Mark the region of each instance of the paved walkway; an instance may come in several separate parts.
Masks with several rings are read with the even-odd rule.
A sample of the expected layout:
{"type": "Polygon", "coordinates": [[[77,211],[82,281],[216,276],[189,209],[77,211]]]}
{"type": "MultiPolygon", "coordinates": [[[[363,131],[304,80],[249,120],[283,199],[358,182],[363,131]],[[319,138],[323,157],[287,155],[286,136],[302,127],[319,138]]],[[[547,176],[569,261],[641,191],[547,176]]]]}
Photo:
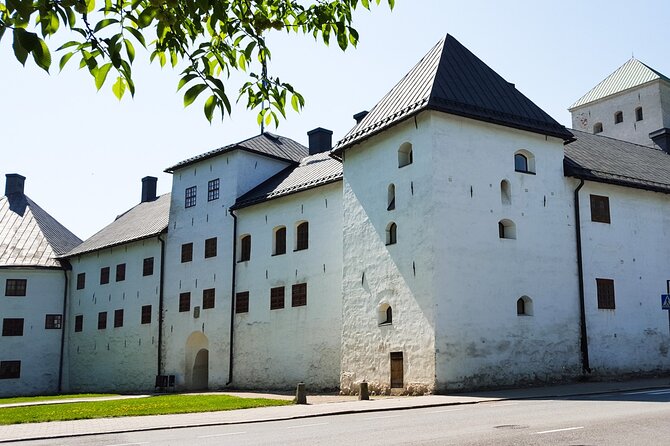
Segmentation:
{"type": "MultiPolygon", "coordinates": [[[[448,395],[437,395],[406,397],[373,397],[368,401],[358,401],[355,397],[335,395],[318,395],[308,396],[308,405],[299,405],[245,409],[221,412],[134,417],[112,418],[0,426],[0,443],[5,443],[24,440],[92,435],[106,433],[115,433],[201,426],[235,424],[315,417],[329,415],[371,412],[413,408],[483,403],[508,399],[551,398],[666,387],[670,387],[670,378],[645,379],[617,382],[599,382],[579,383],[548,387],[506,390],[448,395]]],[[[236,396],[285,398],[290,399],[291,395],[253,393],[249,392],[225,392],[236,396]]]]}

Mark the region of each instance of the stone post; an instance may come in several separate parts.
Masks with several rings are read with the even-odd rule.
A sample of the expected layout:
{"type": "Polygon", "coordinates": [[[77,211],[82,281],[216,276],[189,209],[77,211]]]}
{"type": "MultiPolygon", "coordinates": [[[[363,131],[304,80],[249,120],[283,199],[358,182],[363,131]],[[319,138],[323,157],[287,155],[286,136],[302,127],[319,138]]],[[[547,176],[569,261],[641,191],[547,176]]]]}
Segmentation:
{"type": "Polygon", "coordinates": [[[301,382],[297,384],[297,385],[295,401],[296,404],[307,404],[306,396],[305,383],[301,382]]]}
{"type": "Polygon", "coordinates": [[[368,382],[364,381],[360,383],[359,401],[360,400],[369,400],[368,382]]]}

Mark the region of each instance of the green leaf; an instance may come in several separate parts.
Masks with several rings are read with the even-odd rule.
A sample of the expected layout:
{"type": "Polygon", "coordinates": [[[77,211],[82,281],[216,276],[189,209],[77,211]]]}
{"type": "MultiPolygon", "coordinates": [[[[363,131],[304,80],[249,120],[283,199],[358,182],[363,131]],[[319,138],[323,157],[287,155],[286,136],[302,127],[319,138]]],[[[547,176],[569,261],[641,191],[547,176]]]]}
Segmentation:
{"type": "Polygon", "coordinates": [[[196,74],[188,74],[183,77],[179,80],[177,91],[179,91],[185,85],[192,80],[198,77],[196,74]]]}
{"type": "Polygon", "coordinates": [[[149,26],[155,17],[157,12],[157,8],[149,6],[142,11],[138,18],[138,23],[141,29],[142,28],[149,26]]]}
{"type": "Polygon", "coordinates": [[[211,123],[213,115],[214,110],[216,105],[216,97],[212,94],[206,101],[204,105],[204,111],[205,115],[210,123],[211,123]]]}
{"type": "Polygon", "coordinates": [[[184,95],[184,107],[186,107],[193,103],[200,93],[208,87],[204,84],[197,84],[188,89],[184,95]]]}
{"type": "Polygon", "coordinates": [[[26,31],[20,28],[15,28],[13,32],[13,45],[12,45],[16,59],[24,66],[28,56],[28,52],[23,46],[21,42],[21,34],[26,33],[26,31]]]}
{"type": "Polygon", "coordinates": [[[146,45],[144,37],[140,31],[134,28],[126,26],[124,29],[131,33],[140,44],[146,49],[146,45]]]}
{"type": "Polygon", "coordinates": [[[89,13],[93,12],[95,9],[95,0],[85,0],[86,4],[86,12],[89,13]]]}
{"type": "Polygon", "coordinates": [[[361,4],[367,9],[369,9],[369,1],[367,0],[361,0],[361,4]]]}
{"type": "Polygon", "coordinates": [[[60,60],[59,66],[59,70],[62,71],[62,70],[67,63],[74,54],[74,52],[70,52],[63,55],[60,60]]]}
{"type": "Polygon", "coordinates": [[[135,55],[135,51],[134,47],[130,41],[131,40],[125,39],[124,38],[124,42],[126,50],[129,60],[132,63],[134,61],[135,55]]]}
{"type": "Polygon", "coordinates": [[[76,41],[69,41],[59,47],[56,51],[60,51],[67,48],[74,46],[78,46],[80,43],[76,41]]]}
{"type": "Polygon", "coordinates": [[[126,85],[123,78],[119,75],[116,82],[112,85],[112,90],[114,94],[120,102],[125,92],[126,86],[126,85]]]}
{"type": "Polygon", "coordinates": [[[95,74],[95,82],[97,90],[101,90],[100,89],[103,85],[110,70],[112,66],[112,64],[111,63],[107,63],[98,69],[97,70],[95,74]]]}
{"type": "Polygon", "coordinates": [[[293,93],[291,100],[291,104],[293,109],[297,112],[299,112],[300,108],[298,97],[294,94],[293,93]]]}
{"type": "Polygon", "coordinates": [[[97,23],[94,29],[94,33],[95,33],[108,26],[112,24],[115,24],[120,22],[116,19],[103,19],[97,23]]]}

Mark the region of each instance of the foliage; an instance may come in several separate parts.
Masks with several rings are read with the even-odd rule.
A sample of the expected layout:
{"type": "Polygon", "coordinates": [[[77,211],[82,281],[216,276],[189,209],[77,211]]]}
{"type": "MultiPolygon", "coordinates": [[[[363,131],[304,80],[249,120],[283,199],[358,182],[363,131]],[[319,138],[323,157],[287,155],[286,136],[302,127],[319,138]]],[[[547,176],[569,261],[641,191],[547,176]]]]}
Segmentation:
{"type": "Polygon", "coordinates": [[[236,409],[271,406],[290,405],[292,401],[255,398],[243,398],[225,395],[168,395],[139,398],[88,402],[84,402],[0,408],[0,425],[99,418],[130,416],[155,415],[232,410],[236,409]]]}
{"type": "MultiPolygon", "coordinates": [[[[78,59],[80,68],[87,68],[99,90],[110,78],[112,91],[120,100],[127,90],[134,96],[135,88],[131,70],[138,45],[146,50],[151,61],[157,60],[161,65],[184,66],[177,90],[185,88],[183,100],[185,106],[191,105],[205,90],[210,94],[204,102],[204,114],[210,122],[217,109],[222,117],[231,112],[230,97],[224,82],[234,69],[248,72],[248,81],[239,89],[237,101],[245,98],[249,109],[260,108],[257,120],[278,123],[278,113],[284,116],[289,96],[291,107],[298,112],[304,105],[304,98],[289,84],[266,74],[267,61],[272,57],[264,36],[271,30],[309,34],[327,44],[334,39],[342,50],[358,42],[359,34],[352,26],[352,12],[360,5],[369,10],[370,3],[379,4],[381,0],[318,0],[312,4],[298,0],[96,0],[0,0],[0,36],[12,34],[15,58],[24,66],[30,54],[38,66],[48,72],[52,64],[51,51],[45,41],[46,37],[59,36],[69,28],[76,37],[56,49],[62,52],[58,65],[61,70],[73,58],[78,59]]],[[[396,0],[387,0],[391,9],[396,0]]]]}

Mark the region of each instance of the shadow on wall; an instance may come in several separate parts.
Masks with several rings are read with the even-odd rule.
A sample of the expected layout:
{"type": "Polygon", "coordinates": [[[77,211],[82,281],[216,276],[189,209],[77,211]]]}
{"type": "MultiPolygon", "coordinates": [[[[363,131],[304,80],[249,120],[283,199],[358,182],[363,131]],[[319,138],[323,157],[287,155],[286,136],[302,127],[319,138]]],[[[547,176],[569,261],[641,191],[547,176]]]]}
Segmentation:
{"type": "Polygon", "coordinates": [[[209,363],[208,338],[201,332],[193,332],[188,338],[186,342],[185,355],[185,368],[184,375],[186,388],[190,390],[203,390],[208,388],[208,371],[209,363]]]}

